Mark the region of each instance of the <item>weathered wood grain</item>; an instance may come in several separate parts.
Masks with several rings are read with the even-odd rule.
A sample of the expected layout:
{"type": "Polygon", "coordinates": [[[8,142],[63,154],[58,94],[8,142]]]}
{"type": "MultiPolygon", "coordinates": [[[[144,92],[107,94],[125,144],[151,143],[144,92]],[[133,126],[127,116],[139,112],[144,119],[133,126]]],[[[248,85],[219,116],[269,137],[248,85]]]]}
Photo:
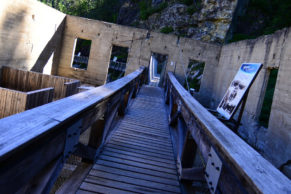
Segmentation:
{"type": "Polygon", "coordinates": [[[2,76],[1,86],[7,88],[20,91],[25,92],[33,91],[41,89],[53,87],[54,89],[54,98],[55,100],[63,98],[78,93],[78,88],[80,85],[80,81],[63,77],[57,76],[47,75],[35,72],[21,70],[12,68],[7,66],[2,66],[2,76]]]}
{"type": "Polygon", "coordinates": [[[25,111],[26,109],[27,95],[26,93],[13,90],[5,88],[1,88],[0,86],[0,98],[1,96],[0,103],[0,118],[3,118],[11,115],[14,114],[25,111]]]}
{"type": "MultiPolygon", "coordinates": [[[[160,88],[154,88],[146,86],[142,87],[139,95],[137,96],[128,110],[128,114],[124,116],[116,128],[113,134],[98,157],[95,164],[89,174],[80,187],[80,191],[103,192],[114,193],[120,190],[121,194],[124,191],[142,193],[180,193],[180,186],[178,181],[177,170],[167,122],[160,122],[160,120],[166,121],[166,113],[163,103],[159,100],[155,100],[151,101],[151,99],[156,98],[162,99],[162,92],[160,88]],[[143,97],[146,96],[153,97],[149,100],[143,97]],[[144,106],[151,109],[144,108],[144,106]],[[133,115],[137,115],[135,118],[133,115]],[[151,115],[156,114],[156,116],[151,115]]],[[[125,94],[130,97],[130,93],[125,94]]]]}

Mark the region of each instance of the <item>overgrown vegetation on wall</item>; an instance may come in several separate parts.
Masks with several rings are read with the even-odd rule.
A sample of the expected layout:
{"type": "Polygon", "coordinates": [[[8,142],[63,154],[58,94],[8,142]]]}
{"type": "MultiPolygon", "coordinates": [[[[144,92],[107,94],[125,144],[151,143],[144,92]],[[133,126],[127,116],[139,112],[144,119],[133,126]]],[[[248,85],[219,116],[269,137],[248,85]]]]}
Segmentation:
{"type": "MultiPolygon", "coordinates": [[[[206,26],[197,26],[203,19],[203,17],[209,17],[211,21],[215,21],[215,17],[211,18],[215,15],[215,11],[211,12],[211,2],[206,3],[202,0],[38,0],[67,14],[116,23],[120,23],[124,25],[129,25],[159,31],[163,33],[173,33],[177,35],[208,41],[207,36],[219,33],[215,31],[202,39],[203,35],[216,26],[211,26],[207,30],[207,25],[211,25],[208,21],[206,26]],[[169,12],[166,18],[158,18],[165,12],[169,12]],[[197,17],[201,19],[198,21],[192,19],[197,17]],[[200,13],[204,5],[205,11],[200,13]],[[206,10],[208,10],[209,14],[204,13],[206,10]],[[206,7],[209,5],[209,10],[205,8],[206,7]],[[155,15],[159,15],[153,18],[151,17],[155,15]],[[202,31],[206,29],[207,31],[202,31]]],[[[282,28],[291,26],[291,0],[250,0],[243,14],[238,17],[233,28],[233,33],[232,38],[229,42],[255,38],[259,36],[272,33],[277,30],[282,28]]],[[[216,41],[213,37],[211,41],[223,43],[223,38],[221,34],[220,40],[216,41]]],[[[223,13],[219,13],[217,17],[223,13]]],[[[229,12],[229,10],[224,11],[229,12]]]]}
{"type": "Polygon", "coordinates": [[[71,15],[89,18],[92,19],[102,20],[104,21],[116,23],[117,21],[118,13],[121,6],[121,2],[118,0],[38,0],[46,4],[59,10],[64,13],[71,15]]]}

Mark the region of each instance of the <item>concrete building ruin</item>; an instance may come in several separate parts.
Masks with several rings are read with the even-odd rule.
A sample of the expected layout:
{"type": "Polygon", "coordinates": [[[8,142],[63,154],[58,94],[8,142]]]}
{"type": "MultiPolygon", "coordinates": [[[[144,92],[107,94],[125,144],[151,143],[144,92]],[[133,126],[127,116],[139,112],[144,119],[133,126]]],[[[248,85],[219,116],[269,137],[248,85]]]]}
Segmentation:
{"type": "Polygon", "coordinates": [[[125,73],[127,75],[142,66],[148,67],[152,52],[169,56],[165,71],[172,71],[183,85],[185,78],[185,71],[190,60],[203,61],[205,65],[199,93],[195,93],[195,98],[206,107],[216,108],[218,104],[242,62],[252,62],[263,63],[263,68],[251,88],[242,120],[242,125],[239,130],[239,134],[251,145],[256,149],[277,168],[285,168],[287,174],[287,168],[291,168],[284,165],[291,160],[291,60],[291,28],[282,29],[271,35],[263,36],[253,40],[240,41],[222,46],[186,38],[162,34],[124,26],[67,15],[34,0],[1,0],[0,5],[0,66],[7,66],[20,69],[42,72],[47,65],[51,65],[51,74],[79,80],[84,83],[95,85],[102,85],[106,82],[112,46],[119,46],[128,48],[128,56],[125,73]],[[273,99],[268,128],[261,127],[258,121],[263,104],[264,97],[271,69],[278,69],[278,75],[273,99]],[[87,70],[72,67],[72,62],[76,41],[79,38],[92,41],[87,70]]]}

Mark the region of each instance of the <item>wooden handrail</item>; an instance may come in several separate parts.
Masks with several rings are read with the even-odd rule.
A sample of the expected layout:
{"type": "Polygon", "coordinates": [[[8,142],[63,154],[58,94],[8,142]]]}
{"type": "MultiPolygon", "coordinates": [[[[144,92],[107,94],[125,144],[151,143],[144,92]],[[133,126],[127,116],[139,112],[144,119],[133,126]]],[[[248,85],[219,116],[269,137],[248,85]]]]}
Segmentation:
{"type": "MultiPolygon", "coordinates": [[[[105,121],[105,125],[110,127],[113,116],[112,112],[116,113],[115,108],[125,109],[129,99],[125,97],[127,95],[132,96],[132,94],[138,92],[137,83],[139,87],[143,83],[145,68],[141,68],[130,74],[120,79],[105,85],[38,107],[0,120],[0,193],[12,193],[18,191],[42,192],[47,193],[51,187],[64,162],[72,152],[76,150],[80,134],[90,127],[97,123],[100,118],[105,121]],[[39,186],[31,191],[28,187],[43,179],[44,181],[39,186]],[[50,178],[43,178],[48,175],[50,178]],[[43,175],[44,171],[48,172],[43,175]],[[126,103],[124,99],[127,99],[126,103]]],[[[102,142],[97,144],[90,144],[89,151],[93,147],[95,152],[102,142]]],[[[93,153],[93,160],[96,153],[93,153]]]]}
{"type": "Polygon", "coordinates": [[[178,115],[174,113],[178,111],[185,122],[187,129],[190,133],[195,141],[201,153],[204,160],[207,161],[210,148],[212,146],[222,161],[223,167],[218,186],[223,193],[243,193],[247,192],[252,193],[291,193],[291,181],[285,176],[269,162],[265,159],[256,151],[211,114],[194,98],[184,89],[171,72],[169,72],[166,81],[166,102],[173,101],[169,103],[173,115],[178,115]]]}

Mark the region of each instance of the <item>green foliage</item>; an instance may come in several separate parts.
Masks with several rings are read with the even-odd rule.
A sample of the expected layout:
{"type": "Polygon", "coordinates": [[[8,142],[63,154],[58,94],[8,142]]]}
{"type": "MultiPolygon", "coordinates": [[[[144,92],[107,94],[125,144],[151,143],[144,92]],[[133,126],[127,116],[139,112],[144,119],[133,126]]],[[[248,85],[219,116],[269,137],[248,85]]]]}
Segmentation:
{"type": "Polygon", "coordinates": [[[249,33],[245,32],[246,33],[240,33],[234,34],[232,40],[229,42],[233,42],[245,39],[254,38],[259,37],[257,36],[265,35],[273,33],[277,30],[287,27],[291,26],[291,0],[250,0],[247,10],[245,15],[237,19],[247,26],[256,26],[258,20],[258,16],[263,16],[264,20],[264,24],[259,28],[254,28],[257,29],[249,33]]]}
{"type": "Polygon", "coordinates": [[[155,13],[158,13],[165,9],[168,5],[168,3],[166,2],[162,3],[156,7],[151,7],[151,5],[150,1],[143,0],[139,2],[140,13],[140,17],[143,21],[144,20],[148,19],[149,16],[155,13]]]}
{"type": "Polygon", "coordinates": [[[121,6],[119,0],[38,0],[45,3],[49,5],[50,6],[54,7],[62,12],[67,14],[72,15],[83,17],[111,22],[115,22],[117,21],[118,13],[120,6],[121,6]]]}
{"type": "Polygon", "coordinates": [[[161,33],[165,33],[166,34],[170,33],[174,31],[173,27],[171,27],[165,26],[167,27],[163,27],[160,31],[161,33]]]}
{"type": "Polygon", "coordinates": [[[187,8],[187,12],[190,16],[191,15],[199,10],[197,8],[195,5],[192,5],[187,8]]]}
{"type": "Polygon", "coordinates": [[[233,34],[233,36],[231,40],[228,42],[236,42],[242,40],[250,39],[254,39],[257,37],[253,35],[244,34],[238,33],[237,34],[233,34]]]}
{"type": "Polygon", "coordinates": [[[193,0],[179,0],[179,2],[189,6],[193,4],[193,0]]]}
{"type": "Polygon", "coordinates": [[[274,92],[277,78],[278,73],[278,69],[274,69],[270,71],[269,81],[268,82],[266,91],[265,95],[261,112],[259,119],[261,125],[265,127],[268,127],[268,125],[271,109],[274,92]]]}

